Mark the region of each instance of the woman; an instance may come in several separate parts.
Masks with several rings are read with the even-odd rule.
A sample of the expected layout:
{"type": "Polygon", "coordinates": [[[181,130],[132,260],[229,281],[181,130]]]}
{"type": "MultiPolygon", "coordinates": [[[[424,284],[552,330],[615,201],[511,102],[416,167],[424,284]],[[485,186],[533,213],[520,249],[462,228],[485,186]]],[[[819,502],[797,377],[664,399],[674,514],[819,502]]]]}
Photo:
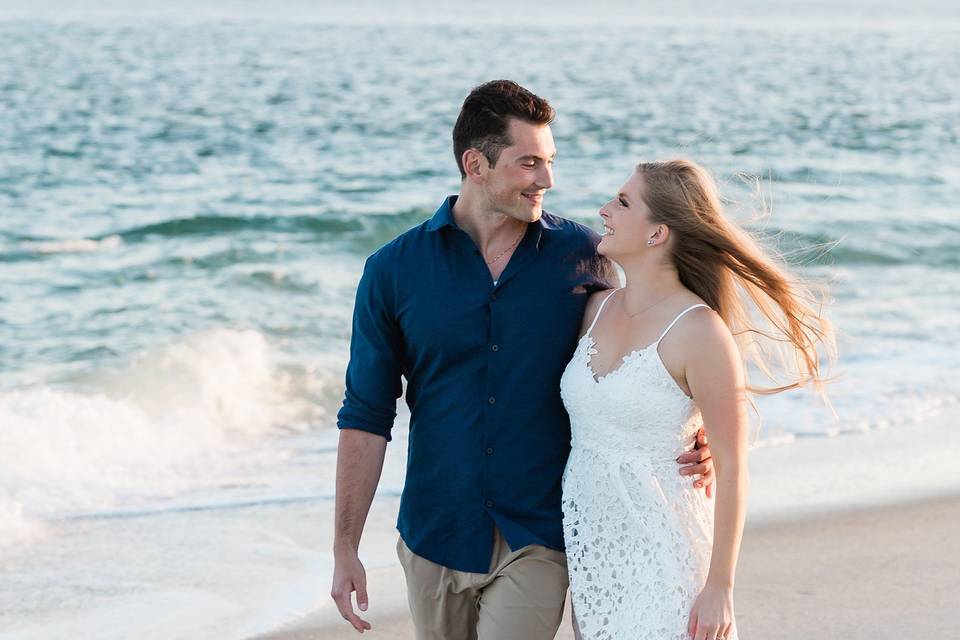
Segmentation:
{"type": "Polygon", "coordinates": [[[832,352],[833,334],[809,288],[787,274],[744,233],[724,217],[714,181],[704,169],[686,160],[640,164],[615,197],[600,210],[605,230],[597,251],[622,266],[627,287],[595,293],[588,303],[580,343],[561,380],[562,396],[571,419],[572,450],[563,479],[564,528],[574,615],[580,637],[589,639],[736,640],[733,595],[735,570],[744,523],[747,488],[747,392],[773,393],[822,381],[817,344],[832,352]],[[690,448],[701,423],[706,430],[715,462],[716,504],[674,472],[675,457],[690,448]],[[753,363],[774,380],[786,375],[781,384],[761,390],[746,386],[744,361],[753,363]]]}

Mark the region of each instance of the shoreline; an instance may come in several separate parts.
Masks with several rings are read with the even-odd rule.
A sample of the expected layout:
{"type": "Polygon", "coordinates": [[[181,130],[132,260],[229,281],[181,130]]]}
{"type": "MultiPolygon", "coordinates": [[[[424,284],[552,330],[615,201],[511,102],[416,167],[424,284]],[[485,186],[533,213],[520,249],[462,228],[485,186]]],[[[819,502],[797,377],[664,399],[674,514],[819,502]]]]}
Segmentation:
{"type": "MultiPolygon", "coordinates": [[[[864,507],[786,522],[763,522],[747,526],[742,547],[736,591],[737,619],[741,637],[768,640],[821,637],[866,640],[939,637],[950,614],[948,604],[960,587],[960,579],[950,559],[960,558],[960,539],[953,531],[960,518],[960,493],[949,496],[895,505],[864,507]]],[[[362,637],[405,640],[414,638],[406,606],[402,572],[398,566],[370,571],[371,609],[367,618],[375,627],[362,637]]],[[[249,640],[340,640],[360,637],[337,613],[331,602],[274,631],[255,636],[249,640]]],[[[568,607],[556,640],[573,640],[568,607]]]]}
{"type": "MultiPolygon", "coordinates": [[[[910,577],[910,564],[925,568],[937,558],[960,558],[960,547],[948,541],[950,518],[960,523],[960,483],[952,470],[952,452],[960,451],[960,431],[952,428],[949,410],[918,423],[824,438],[801,438],[783,445],[754,449],[750,455],[751,486],[738,581],[738,616],[744,640],[804,637],[795,631],[800,611],[815,621],[843,622],[842,612],[830,612],[831,603],[845,602],[837,592],[856,592],[860,587],[848,567],[834,579],[826,569],[846,566],[844,556],[848,544],[851,554],[868,554],[865,583],[902,582],[910,577]],[[806,586],[784,587],[820,565],[810,550],[816,550],[829,560],[824,570],[806,586]],[[919,549],[899,549],[897,557],[878,544],[887,531],[896,532],[890,543],[911,540],[919,549]],[[882,569],[904,559],[908,560],[897,575],[886,576],[882,569]],[[780,634],[771,623],[778,618],[792,625],[790,631],[780,634]],[[910,523],[915,515],[930,528],[912,531],[910,523]],[[781,600],[790,604],[783,612],[776,612],[773,603],[781,600]],[[935,550],[937,545],[952,549],[952,555],[935,550]],[[876,536],[867,524],[872,522],[878,530],[876,536]]],[[[403,575],[392,552],[397,533],[392,527],[397,501],[375,502],[371,516],[382,525],[390,523],[389,535],[381,529],[368,531],[361,548],[362,560],[378,552],[379,563],[367,563],[371,608],[367,619],[374,624],[373,638],[411,638],[403,575]],[[392,549],[386,566],[381,547],[392,549]]],[[[310,640],[347,638],[360,636],[342,620],[328,597],[315,608],[260,635],[250,636],[253,640],[310,640]]],[[[808,637],[880,638],[886,632],[866,619],[842,634],[807,633],[808,637]],[[855,635],[862,626],[863,636],[855,635]]],[[[895,602],[925,601],[922,589],[896,596],[895,602]]],[[[567,613],[558,639],[572,640],[567,613]]],[[[929,588],[936,590],[950,581],[943,571],[929,588]]],[[[881,593],[875,597],[883,604],[888,604],[881,593]]],[[[927,637],[913,632],[904,637],[927,637]]]]}
{"type": "MultiPolygon", "coordinates": [[[[28,640],[80,634],[106,639],[189,637],[277,640],[357,637],[338,615],[328,595],[333,566],[332,547],[333,500],[292,502],[281,500],[223,509],[172,510],[119,519],[89,519],[60,524],[54,531],[57,544],[40,544],[19,559],[8,560],[4,568],[20,581],[16,590],[0,591],[10,611],[0,617],[0,636],[28,640]],[[52,583],[85,596],[68,609],[26,610],[24,603],[39,602],[52,583]],[[110,578],[131,586],[108,596],[85,594],[85,576],[100,575],[106,567],[110,578]],[[148,628],[143,627],[145,617],[157,621],[148,628]]],[[[934,582],[903,593],[893,590],[869,596],[874,601],[908,607],[905,620],[922,627],[910,605],[941,601],[950,578],[935,563],[960,558],[956,545],[931,535],[946,528],[945,519],[960,522],[960,512],[925,510],[930,505],[960,502],[960,480],[951,463],[960,447],[960,431],[952,428],[949,411],[918,422],[860,434],[798,439],[781,446],[761,447],[750,452],[751,487],[738,592],[738,618],[745,633],[772,623],[769,612],[756,617],[748,598],[760,598],[759,610],[774,611],[772,603],[786,603],[779,624],[801,625],[790,616],[832,617],[834,626],[845,624],[843,610],[829,611],[842,597],[818,597],[840,588],[854,593],[863,586],[851,579],[852,568],[834,578],[828,569],[845,565],[846,548],[836,544],[817,553],[832,559],[808,588],[793,583],[818,560],[803,555],[833,538],[846,540],[855,553],[867,552],[865,582],[903,584],[934,566],[934,582]],[[761,566],[787,564],[782,572],[751,575],[750,556],[758,556],[761,566]],[[897,532],[890,544],[877,546],[875,530],[897,532]],[[911,517],[931,527],[915,533],[906,526],[911,517]],[[898,573],[887,575],[876,568],[904,561],[898,573]],[[847,533],[873,518],[876,522],[853,535],[847,533]],[[920,549],[896,547],[905,539],[920,549]],[[765,593],[740,596],[763,588],[765,593]]],[[[392,489],[402,481],[406,434],[400,430],[388,455],[383,484],[368,518],[360,555],[367,569],[374,638],[410,638],[405,588],[395,552],[398,497],[392,489]]],[[[761,639],[801,637],[775,626],[765,628],[761,639]]],[[[873,639],[886,633],[868,619],[861,623],[873,639]]],[[[851,633],[812,636],[858,638],[851,633]]],[[[937,637],[913,633],[893,637],[937,637]]]]}

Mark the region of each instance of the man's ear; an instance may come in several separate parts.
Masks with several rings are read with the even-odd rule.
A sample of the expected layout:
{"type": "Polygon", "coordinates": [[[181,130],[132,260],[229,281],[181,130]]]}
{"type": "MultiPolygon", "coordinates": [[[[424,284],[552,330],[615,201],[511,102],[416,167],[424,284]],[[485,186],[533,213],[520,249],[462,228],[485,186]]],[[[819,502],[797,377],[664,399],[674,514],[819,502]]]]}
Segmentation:
{"type": "Polygon", "coordinates": [[[474,148],[468,148],[463,154],[461,158],[462,164],[466,175],[465,179],[475,182],[481,181],[485,176],[486,170],[489,169],[489,163],[484,155],[478,150],[474,148]]]}

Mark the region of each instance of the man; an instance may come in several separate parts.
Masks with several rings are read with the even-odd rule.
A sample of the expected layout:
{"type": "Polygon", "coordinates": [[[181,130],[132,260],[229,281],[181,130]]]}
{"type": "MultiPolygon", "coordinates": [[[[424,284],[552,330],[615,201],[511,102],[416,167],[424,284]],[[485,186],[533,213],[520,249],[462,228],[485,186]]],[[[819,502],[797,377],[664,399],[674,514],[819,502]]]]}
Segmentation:
{"type": "MultiPolygon", "coordinates": [[[[542,197],[553,185],[552,164],[556,152],[550,127],[555,112],[548,102],[510,81],[493,81],[475,88],[464,103],[453,132],[454,152],[463,179],[459,195],[447,198],[431,219],[389,242],[368,259],[357,292],[345,399],[337,420],[341,431],[338,452],[333,597],[342,615],[361,633],[372,626],[353,610],[351,595],[355,590],[360,611],[367,610],[366,576],[356,551],[380,475],[403,377],[407,379],[406,399],[411,411],[407,474],[400,507],[398,553],[406,575],[410,607],[418,639],[553,639],[559,626],[567,585],[560,497],[561,478],[569,451],[569,422],[560,397],[559,379],[574,350],[588,294],[612,286],[616,279],[609,262],[596,255],[597,235],[584,226],[542,211],[542,197]]],[[[681,473],[700,476],[697,484],[709,486],[713,476],[708,447],[681,456],[681,473]]]]}

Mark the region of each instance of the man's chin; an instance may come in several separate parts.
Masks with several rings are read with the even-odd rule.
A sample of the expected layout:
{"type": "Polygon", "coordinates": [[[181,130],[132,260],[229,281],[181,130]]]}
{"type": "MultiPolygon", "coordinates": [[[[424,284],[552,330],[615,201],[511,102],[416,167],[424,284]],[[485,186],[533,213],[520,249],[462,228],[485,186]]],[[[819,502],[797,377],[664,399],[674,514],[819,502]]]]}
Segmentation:
{"type": "Polygon", "coordinates": [[[519,213],[518,217],[529,223],[536,222],[540,219],[543,213],[543,208],[541,204],[530,207],[524,207],[523,211],[519,213]]]}
{"type": "Polygon", "coordinates": [[[523,206],[518,206],[514,202],[513,206],[500,208],[498,212],[507,217],[520,222],[531,223],[536,222],[542,217],[543,211],[542,204],[532,205],[524,202],[523,206]]]}

